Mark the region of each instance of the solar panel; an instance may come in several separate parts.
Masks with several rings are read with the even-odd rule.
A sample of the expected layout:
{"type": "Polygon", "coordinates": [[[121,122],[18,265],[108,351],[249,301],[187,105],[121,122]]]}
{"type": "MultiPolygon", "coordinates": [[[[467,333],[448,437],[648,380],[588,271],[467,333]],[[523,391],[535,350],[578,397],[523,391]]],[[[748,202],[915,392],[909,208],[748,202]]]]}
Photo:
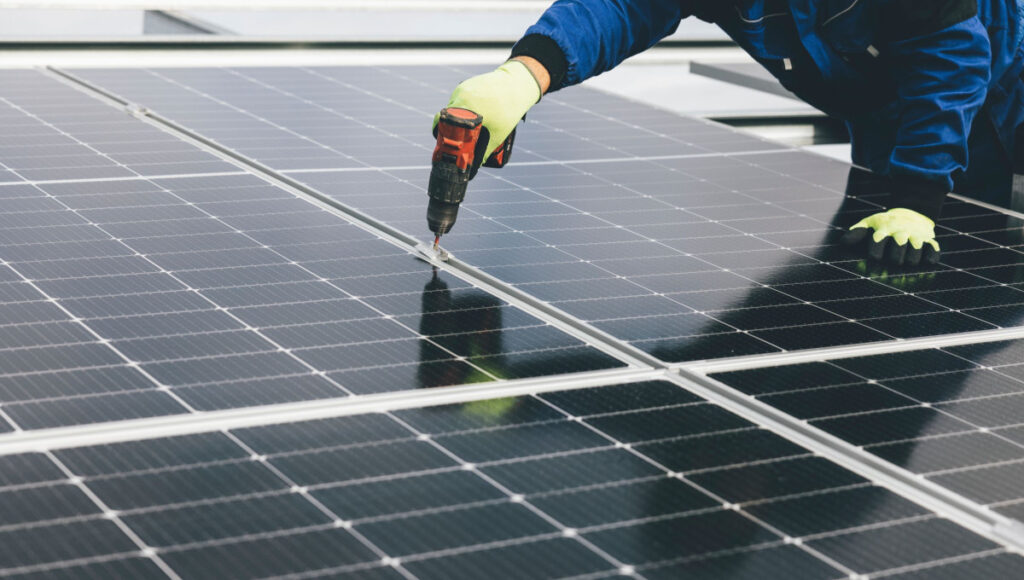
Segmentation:
{"type": "Polygon", "coordinates": [[[1024,519],[1024,491],[1019,484],[1024,464],[1024,432],[1021,428],[1024,405],[1024,341],[1012,340],[809,363],[789,367],[751,369],[718,374],[713,377],[772,406],[878,456],[978,502],[986,504],[1006,516],[1024,519]]]}
{"type": "Polygon", "coordinates": [[[644,577],[767,577],[785,573],[805,578],[832,578],[909,569],[941,574],[950,566],[959,571],[1019,570],[1022,559],[914,504],[666,382],[646,382],[216,432],[1,457],[0,462],[25,467],[18,482],[4,482],[0,495],[46,499],[12,508],[21,519],[0,531],[0,570],[74,575],[157,574],[160,568],[190,578],[289,574],[437,578],[489,576],[555,577],[625,572],[644,577]],[[17,550],[46,536],[87,539],[45,549],[17,550]]]}
{"type": "Polygon", "coordinates": [[[540,320],[420,260],[407,250],[396,246],[293,193],[286,191],[35,71],[5,72],[1,90],[7,126],[49,135],[87,154],[52,155],[51,145],[38,147],[37,158],[0,153],[0,162],[22,181],[2,186],[0,250],[4,320],[0,332],[0,400],[3,404],[2,430],[35,429],[550,374],[617,367],[623,364],[540,320]]]}
{"type": "MultiPolygon", "coordinates": [[[[331,170],[374,167],[424,166],[433,145],[423,126],[443,103],[452,86],[482,68],[425,67],[385,67],[197,69],[89,69],[73,73],[127,99],[141,103],[253,159],[281,171],[331,170]]],[[[583,90],[546,97],[543,105],[530,112],[530,127],[544,128],[517,144],[516,157],[519,162],[585,160],[782,150],[782,145],[589,90],[583,90]]]]}
{"type": "MultiPolygon", "coordinates": [[[[838,162],[784,148],[729,129],[650,108],[594,91],[572,90],[548,96],[531,112],[518,140],[517,164],[476,177],[456,228],[443,242],[457,257],[665,361],[676,362],[873,342],[1019,325],[1017,310],[1001,307],[1024,303],[1022,288],[1000,285],[1019,278],[1019,220],[972,204],[951,201],[938,229],[947,264],[928,271],[892,272],[875,269],[836,245],[843,228],[880,209],[888,186],[838,162]],[[973,300],[983,292],[987,302],[973,300]]],[[[416,236],[423,230],[422,206],[430,139],[423,134],[426,121],[453,85],[470,71],[443,67],[385,68],[81,71],[82,76],[130,99],[151,103],[156,111],[244,155],[292,177],[354,209],[416,236]],[[339,157],[374,170],[332,170],[339,157]],[[277,157],[278,147],[301,142],[287,160],[277,157]]]]}
{"type": "MultiPolygon", "coordinates": [[[[937,514],[864,478],[864,465],[836,463],[772,432],[757,412],[740,417],[672,382],[616,383],[665,375],[663,365],[631,363],[628,343],[671,363],[1015,326],[1024,290],[1015,218],[958,200],[949,204],[939,229],[945,264],[908,273],[877,270],[835,246],[843,227],[879,208],[885,185],[845,166],[721,127],[583,89],[547,96],[523,128],[513,166],[478,176],[447,247],[462,261],[499,279],[498,286],[417,259],[412,251],[294,191],[116,110],[38,72],[2,73],[0,120],[40,147],[29,163],[15,142],[0,152],[0,420],[0,433],[68,426],[68,431],[0,434],[0,529],[0,573],[82,576],[536,577],[895,577],[1020,576],[1014,538],[984,539],[956,508],[937,514]],[[554,315],[505,302],[502,283],[613,335],[599,351],[554,315]],[[302,422],[280,403],[348,398],[330,408],[381,412],[302,422]],[[410,403],[412,389],[551,376],[556,380],[507,382],[483,401],[476,391],[423,391],[410,403]],[[182,417],[112,428],[85,442],[76,426],[172,414],[182,417]],[[246,420],[212,433],[199,412],[267,406],[264,410],[216,415],[246,420]],[[371,404],[358,396],[405,390],[371,404]]],[[[453,85],[474,70],[448,67],[92,70],[75,74],[144,107],[398,231],[420,235],[430,140],[423,127],[453,85]]],[[[828,431],[1009,517],[1022,517],[1014,483],[1022,461],[1014,346],[998,358],[987,348],[835,361],[717,376],[765,403],[828,431]]]]}

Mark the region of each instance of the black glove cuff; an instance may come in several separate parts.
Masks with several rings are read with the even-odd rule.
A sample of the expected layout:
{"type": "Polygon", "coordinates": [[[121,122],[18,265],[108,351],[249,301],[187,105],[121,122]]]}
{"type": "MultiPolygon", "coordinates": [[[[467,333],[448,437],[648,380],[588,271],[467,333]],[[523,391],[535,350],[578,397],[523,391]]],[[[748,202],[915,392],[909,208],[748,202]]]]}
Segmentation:
{"type": "Polygon", "coordinates": [[[544,66],[550,77],[550,87],[548,92],[552,92],[562,87],[568,68],[568,62],[564,52],[552,38],[539,34],[529,34],[518,41],[512,49],[511,57],[526,56],[534,58],[544,66]]]}
{"type": "Polygon", "coordinates": [[[893,189],[890,195],[890,201],[887,209],[902,208],[909,209],[925,216],[933,221],[937,221],[941,214],[941,210],[947,194],[946,187],[942,184],[918,178],[899,177],[892,180],[893,189]]]}

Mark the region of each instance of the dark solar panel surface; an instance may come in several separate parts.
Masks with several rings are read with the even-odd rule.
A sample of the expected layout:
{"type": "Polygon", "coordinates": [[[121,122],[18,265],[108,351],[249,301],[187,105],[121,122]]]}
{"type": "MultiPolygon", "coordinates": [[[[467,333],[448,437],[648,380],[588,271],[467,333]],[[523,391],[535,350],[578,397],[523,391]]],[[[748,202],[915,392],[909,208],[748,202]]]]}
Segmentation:
{"type": "Polygon", "coordinates": [[[0,70],[0,123],[4,128],[4,142],[0,144],[1,182],[52,180],[74,180],[221,172],[237,172],[238,168],[208,153],[198,150],[177,138],[152,126],[138,122],[127,115],[33,70],[0,70]]]}
{"type": "MultiPolygon", "coordinates": [[[[252,68],[224,69],[93,69],[74,72],[114,93],[140,103],[253,159],[281,171],[381,167],[425,166],[434,146],[428,130],[430,119],[446,101],[452,86],[484,68],[424,67],[252,68]]],[[[531,110],[529,136],[516,144],[516,161],[579,160],[777,150],[783,146],[743,134],[584,89],[545,98],[543,106],[531,110]]]]}
{"type": "Polygon", "coordinates": [[[3,481],[0,493],[20,502],[6,502],[0,571],[48,573],[59,567],[66,576],[158,575],[160,565],[188,579],[298,574],[367,577],[554,577],[616,572],[629,565],[644,578],[697,577],[790,577],[831,579],[919,566],[939,575],[952,563],[958,571],[1021,570],[1022,559],[983,539],[669,383],[652,382],[478,402],[55,451],[51,456],[28,454],[0,458],[11,481],[3,481]],[[33,544],[43,538],[85,538],[79,542],[33,544]]]}
{"type": "Polygon", "coordinates": [[[804,364],[788,367],[747,370],[713,375],[719,380],[830,433],[977,502],[991,506],[997,512],[1024,521],[1024,395],[1024,340],[995,342],[804,364]]]}
{"type": "MultiPolygon", "coordinates": [[[[445,246],[461,259],[656,356],[674,362],[854,344],[1019,325],[1018,304],[1024,303],[1018,220],[967,203],[951,202],[938,229],[947,261],[930,271],[898,272],[873,269],[836,245],[842,229],[880,209],[887,185],[850,172],[848,166],[807,153],[784,151],[748,135],[580,88],[548,96],[531,113],[517,140],[516,163],[500,171],[482,172],[472,184],[454,232],[444,239],[445,246]]],[[[423,206],[431,141],[423,128],[452,85],[469,72],[435,66],[429,69],[289,69],[80,71],[84,77],[128,98],[145,102],[168,117],[248,157],[283,172],[357,210],[414,235],[424,235],[423,206]],[[283,146],[290,151],[288,161],[276,156],[283,146]]]]}
{"type": "Polygon", "coordinates": [[[11,146],[0,162],[25,182],[0,185],[0,313],[0,430],[42,428],[494,380],[608,368],[621,364],[533,317],[422,262],[409,253],[291,193],[258,178],[33,70],[6,74],[0,90],[2,127],[48,137],[36,152],[60,174],[35,174],[11,146]],[[131,161],[180,159],[167,146],[176,145],[202,166],[131,161]],[[63,158],[52,151],[65,146],[88,152],[63,158]],[[168,177],[143,177],[168,172],[197,172],[168,177]],[[201,173],[226,168],[225,174],[201,173]],[[133,153],[116,154],[114,146],[133,153]]]}
{"type": "MultiPolygon", "coordinates": [[[[1021,557],[669,382],[631,384],[97,446],[0,457],[0,575],[62,577],[204,577],[288,575],[372,578],[530,577],[635,574],[648,578],[840,578],[858,574],[904,577],[1022,577],[1021,557]]],[[[0,72],[0,128],[19,138],[0,149],[0,432],[616,368],[622,363],[305,199],[35,71],[0,72]]],[[[584,89],[549,96],[521,130],[514,166],[478,177],[447,246],[463,260],[666,361],[683,361],[1015,326],[1024,294],[1018,222],[974,205],[951,202],[940,225],[945,265],[914,273],[872,270],[834,246],[840,229],[876,210],[885,186],[834,163],[722,128],[584,89]]],[[[82,76],[375,218],[415,235],[422,233],[429,118],[468,69],[416,68],[92,70],[82,76]]],[[[998,350],[959,350],[839,361],[730,375],[765,402],[852,441],[1011,517],[1024,518],[1015,484],[1024,450],[1017,410],[1019,346],[998,350]]]]}

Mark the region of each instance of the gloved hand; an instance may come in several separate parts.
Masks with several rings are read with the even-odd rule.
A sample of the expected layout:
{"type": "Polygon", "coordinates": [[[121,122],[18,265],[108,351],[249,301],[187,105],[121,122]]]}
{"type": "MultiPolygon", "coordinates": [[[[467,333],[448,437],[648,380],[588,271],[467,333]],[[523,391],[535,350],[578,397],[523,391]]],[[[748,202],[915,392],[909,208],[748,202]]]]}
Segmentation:
{"type": "MultiPolygon", "coordinates": [[[[509,60],[494,71],[468,79],[457,86],[453,92],[447,106],[467,109],[483,117],[483,127],[490,133],[484,160],[508,137],[530,108],[540,100],[541,90],[539,83],[524,63],[516,60],[509,60]]],[[[433,119],[433,127],[437,128],[439,113],[433,119]]]]}
{"type": "Polygon", "coordinates": [[[868,244],[868,256],[876,260],[883,261],[896,265],[937,264],[940,257],[940,247],[935,239],[934,222],[927,217],[915,211],[903,208],[896,208],[874,214],[856,223],[842,239],[844,245],[854,245],[860,243],[867,237],[869,232],[874,232],[868,244]]]}

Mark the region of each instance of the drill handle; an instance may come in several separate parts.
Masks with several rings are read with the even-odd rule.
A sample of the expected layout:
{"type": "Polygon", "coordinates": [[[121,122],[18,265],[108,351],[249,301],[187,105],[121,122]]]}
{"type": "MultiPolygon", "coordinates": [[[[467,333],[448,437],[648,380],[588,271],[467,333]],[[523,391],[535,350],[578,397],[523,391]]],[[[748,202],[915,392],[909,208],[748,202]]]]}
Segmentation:
{"type": "Polygon", "coordinates": [[[513,146],[516,133],[514,128],[511,134],[484,160],[485,151],[490,139],[489,131],[485,126],[481,128],[480,136],[475,148],[474,161],[470,169],[469,179],[472,180],[476,175],[480,167],[495,168],[503,168],[509,161],[513,146]]]}
{"type": "Polygon", "coordinates": [[[493,168],[502,168],[507,164],[511,155],[517,129],[513,129],[509,136],[499,145],[483,164],[484,167],[493,168]]]}
{"type": "Polygon", "coordinates": [[[470,180],[475,176],[481,166],[491,168],[503,168],[510,159],[516,133],[515,127],[507,138],[485,159],[487,145],[490,140],[489,130],[483,123],[483,118],[469,110],[447,108],[442,110],[439,122],[433,129],[433,135],[437,142],[433,157],[434,164],[446,153],[462,171],[467,171],[470,180]],[[443,125],[449,127],[448,131],[454,139],[449,141],[439,134],[443,125]],[[460,163],[459,156],[463,159],[469,158],[469,163],[460,163]],[[469,144],[469,150],[464,149],[469,144]]]}

